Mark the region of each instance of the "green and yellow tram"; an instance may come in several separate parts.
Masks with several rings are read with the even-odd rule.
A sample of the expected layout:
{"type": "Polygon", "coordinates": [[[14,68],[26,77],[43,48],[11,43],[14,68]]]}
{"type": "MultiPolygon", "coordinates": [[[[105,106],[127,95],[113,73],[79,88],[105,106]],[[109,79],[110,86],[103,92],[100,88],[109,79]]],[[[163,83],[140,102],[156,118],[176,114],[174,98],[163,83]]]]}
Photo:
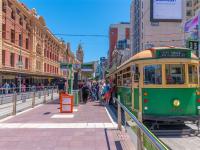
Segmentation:
{"type": "Polygon", "coordinates": [[[109,75],[117,86],[116,91],[122,103],[137,116],[138,116],[141,121],[171,122],[175,122],[194,121],[199,119],[200,109],[200,100],[199,77],[199,62],[198,57],[194,55],[190,49],[174,47],[158,47],[145,50],[135,55],[120,66],[113,72],[109,75]]]}

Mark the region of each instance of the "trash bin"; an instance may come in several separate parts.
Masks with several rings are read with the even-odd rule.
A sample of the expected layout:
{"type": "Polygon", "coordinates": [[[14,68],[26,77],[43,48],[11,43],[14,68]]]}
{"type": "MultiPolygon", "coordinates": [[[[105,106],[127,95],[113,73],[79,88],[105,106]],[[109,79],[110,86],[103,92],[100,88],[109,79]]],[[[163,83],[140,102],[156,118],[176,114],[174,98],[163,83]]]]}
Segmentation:
{"type": "Polygon", "coordinates": [[[79,90],[74,90],[72,91],[74,98],[74,106],[78,106],[79,104],[79,90]]]}

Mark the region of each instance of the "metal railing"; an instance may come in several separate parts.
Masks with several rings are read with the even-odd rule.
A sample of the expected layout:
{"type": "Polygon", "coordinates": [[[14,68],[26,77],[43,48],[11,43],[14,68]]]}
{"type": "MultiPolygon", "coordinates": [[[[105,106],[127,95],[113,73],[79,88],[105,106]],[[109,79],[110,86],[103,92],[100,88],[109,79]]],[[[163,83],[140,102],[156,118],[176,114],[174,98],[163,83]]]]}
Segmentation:
{"type": "MultiPolygon", "coordinates": [[[[152,132],[148,130],[146,126],[139,121],[133,114],[133,113],[126,108],[120,101],[120,98],[114,98],[117,103],[117,104],[118,128],[120,130],[122,130],[122,111],[123,109],[124,113],[127,113],[129,117],[134,123],[135,127],[131,130],[135,133],[136,131],[137,139],[137,149],[139,150],[143,150],[145,146],[147,148],[145,149],[156,150],[168,150],[168,149],[159,139],[155,137],[152,132]],[[148,141],[148,144],[145,144],[145,142],[147,143],[148,141]],[[152,146],[149,146],[150,145],[152,146]]],[[[125,115],[125,122],[124,124],[126,129],[126,122],[127,124],[126,117],[125,115]]]]}
{"type": "Polygon", "coordinates": [[[17,112],[20,112],[24,110],[29,108],[33,108],[38,105],[44,103],[46,103],[58,98],[59,96],[57,86],[45,86],[47,87],[37,88],[26,88],[23,92],[19,92],[19,88],[11,88],[7,89],[1,88],[1,90],[7,90],[6,93],[1,93],[0,96],[0,118],[3,118],[12,115],[16,115],[17,112]]]}

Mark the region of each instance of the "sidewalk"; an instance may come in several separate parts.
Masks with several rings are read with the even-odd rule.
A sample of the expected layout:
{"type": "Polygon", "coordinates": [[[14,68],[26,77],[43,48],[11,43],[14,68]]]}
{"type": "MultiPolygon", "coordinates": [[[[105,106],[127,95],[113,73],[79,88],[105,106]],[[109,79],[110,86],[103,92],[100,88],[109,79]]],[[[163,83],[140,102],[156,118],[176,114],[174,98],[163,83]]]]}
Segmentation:
{"type": "Polygon", "coordinates": [[[16,116],[7,120],[0,122],[0,150],[109,150],[109,149],[113,150],[117,149],[118,150],[124,149],[126,150],[133,149],[129,136],[123,131],[121,132],[117,130],[117,125],[112,120],[109,116],[105,107],[101,106],[96,102],[90,102],[84,105],[81,105],[74,110],[76,111],[72,114],[59,114],[59,106],[56,102],[50,104],[42,105],[24,113],[16,116]]]}

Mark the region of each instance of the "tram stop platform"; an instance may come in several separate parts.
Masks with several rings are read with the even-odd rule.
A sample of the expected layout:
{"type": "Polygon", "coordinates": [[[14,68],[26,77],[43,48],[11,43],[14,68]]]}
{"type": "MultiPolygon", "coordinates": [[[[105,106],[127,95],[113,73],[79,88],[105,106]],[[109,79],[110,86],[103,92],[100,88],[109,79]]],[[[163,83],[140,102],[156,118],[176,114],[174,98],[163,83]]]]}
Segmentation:
{"type": "Polygon", "coordinates": [[[16,115],[17,116],[10,117],[0,120],[0,150],[130,150],[134,149],[132,144],[131,139],[128,134],[124,131],[120,131],[117,129],[117,125],[113,120],[108,110],[97,102],[89,102],[86,104],[82,104],[75,108],[73,114],[61,114],[59,111],[59,106],[58,101],[54,101],[53,103],[43,104],[38,106],[33,109],[28,110],[16,115]]]}

